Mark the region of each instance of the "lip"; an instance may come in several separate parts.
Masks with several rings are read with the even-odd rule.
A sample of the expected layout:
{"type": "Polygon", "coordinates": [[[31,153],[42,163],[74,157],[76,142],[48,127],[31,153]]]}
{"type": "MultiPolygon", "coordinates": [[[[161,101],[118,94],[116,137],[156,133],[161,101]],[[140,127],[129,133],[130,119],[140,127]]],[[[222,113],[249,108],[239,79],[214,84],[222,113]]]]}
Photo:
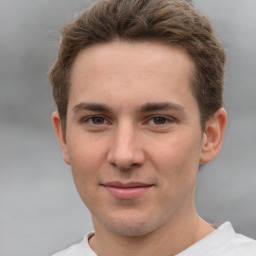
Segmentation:
{"type": "Polygon", "coordinates": [[[138,182],[134,182],[124,183],[116,181],[112,182],[109,182],[105,184],[101,185],[105,188],[106,188],[111,195],[118,199],[129,200],[138,198],[147,192],[154,186],[153,184],[149,184],[138,182]]]}

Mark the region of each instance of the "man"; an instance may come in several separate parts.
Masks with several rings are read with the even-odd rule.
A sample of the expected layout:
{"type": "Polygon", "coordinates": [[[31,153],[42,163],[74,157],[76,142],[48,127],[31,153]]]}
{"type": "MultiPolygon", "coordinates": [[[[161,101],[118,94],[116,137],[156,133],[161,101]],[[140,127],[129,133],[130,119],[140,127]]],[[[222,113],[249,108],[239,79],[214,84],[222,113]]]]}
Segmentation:
{"type": "Polygon", "coordinates": [[[177,0],[100,0],[82,13],[74,21],[63,28],[58,57],[49,74],[58,111],[52,114],[54,128],[62,150],[64,161],[71,166],[75,183],[81,198],[90,211],[95,231],[86,235],[83,241],[55,255],[60,256],[83,255],[90,256],[141,255],[178,256],[205,255],[256,255],[256,241],[235,233],[230,223],[225,223],[215,230],[212,226],[198,216],[194,206],[194,198],[196,179],[200,164],[209,162],[217,155],[221,147],[226,123],[226,113],[222,106],[222,99],[225,53],[208,20],[195,10],[189,1],[177,0]]]}

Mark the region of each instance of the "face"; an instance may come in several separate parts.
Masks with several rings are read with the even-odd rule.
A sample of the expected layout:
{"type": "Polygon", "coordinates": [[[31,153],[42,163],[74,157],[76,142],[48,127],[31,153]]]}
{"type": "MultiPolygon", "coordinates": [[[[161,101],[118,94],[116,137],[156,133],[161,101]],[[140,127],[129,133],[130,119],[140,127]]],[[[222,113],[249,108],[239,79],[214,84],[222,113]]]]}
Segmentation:
{"type": "Polygon", "coordinates": [[[199,110],[190,86],[190,79],[194,66],[186,52],[180,48],[147,42],[135,43],[115,41],[110,43],[93,46],[82,51],[75,60],[72,71],[67,117],[66,133],[64,134],[55,115],[55,127],[62,147],[64,160],[71,165],[74,180],[81,198],[91,212],[93,220],[95,226],[123,235],[142,235],[157,229],[194,210],[194,189],[199,163],[203,157],[203,146],[206,136],[201,131],[199,110]]]}

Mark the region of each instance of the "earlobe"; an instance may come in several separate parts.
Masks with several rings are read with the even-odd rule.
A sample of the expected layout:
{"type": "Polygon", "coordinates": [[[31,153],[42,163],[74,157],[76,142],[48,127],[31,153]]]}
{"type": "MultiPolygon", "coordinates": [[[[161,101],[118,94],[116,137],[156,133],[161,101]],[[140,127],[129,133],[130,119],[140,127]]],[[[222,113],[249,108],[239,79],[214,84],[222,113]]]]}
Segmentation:
{"type": "Polygon", "coordinates": [[[215,158],[219,152],[221,148],[223,141],[227,120],[227,115],[225,109],[222,108],[217,111],[209,121],[207,121],[204,132],[202,142],[202,148],[200,158],[200,162],[203,163],[209,162],[215,158]]]}
{"type": "Polygon", "coordinates": [[[52,115],[52,120],[55,133],[59,142],[60,147],[61,147],[63,159],[66,163],[70,165],[69,157],[67,149],[66,137],[65,130],[64,132],[61,125],[61,121],[59,115],[59,114],[56,110],[52,115]]]}

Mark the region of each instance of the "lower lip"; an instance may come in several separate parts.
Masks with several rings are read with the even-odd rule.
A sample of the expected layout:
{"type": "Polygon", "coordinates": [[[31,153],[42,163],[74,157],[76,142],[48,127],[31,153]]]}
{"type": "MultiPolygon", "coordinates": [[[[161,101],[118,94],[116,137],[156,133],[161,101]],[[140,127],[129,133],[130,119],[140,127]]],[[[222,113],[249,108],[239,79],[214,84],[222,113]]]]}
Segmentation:
{"type": "Polygon", "coordinates": [[[141,196],[152,188],[154,186],[146,186],[138,187],[124,188],[116,187],[104,186],[109,192],[111,195],[118,199],[128,200],[135,199],[141,196]]]}

